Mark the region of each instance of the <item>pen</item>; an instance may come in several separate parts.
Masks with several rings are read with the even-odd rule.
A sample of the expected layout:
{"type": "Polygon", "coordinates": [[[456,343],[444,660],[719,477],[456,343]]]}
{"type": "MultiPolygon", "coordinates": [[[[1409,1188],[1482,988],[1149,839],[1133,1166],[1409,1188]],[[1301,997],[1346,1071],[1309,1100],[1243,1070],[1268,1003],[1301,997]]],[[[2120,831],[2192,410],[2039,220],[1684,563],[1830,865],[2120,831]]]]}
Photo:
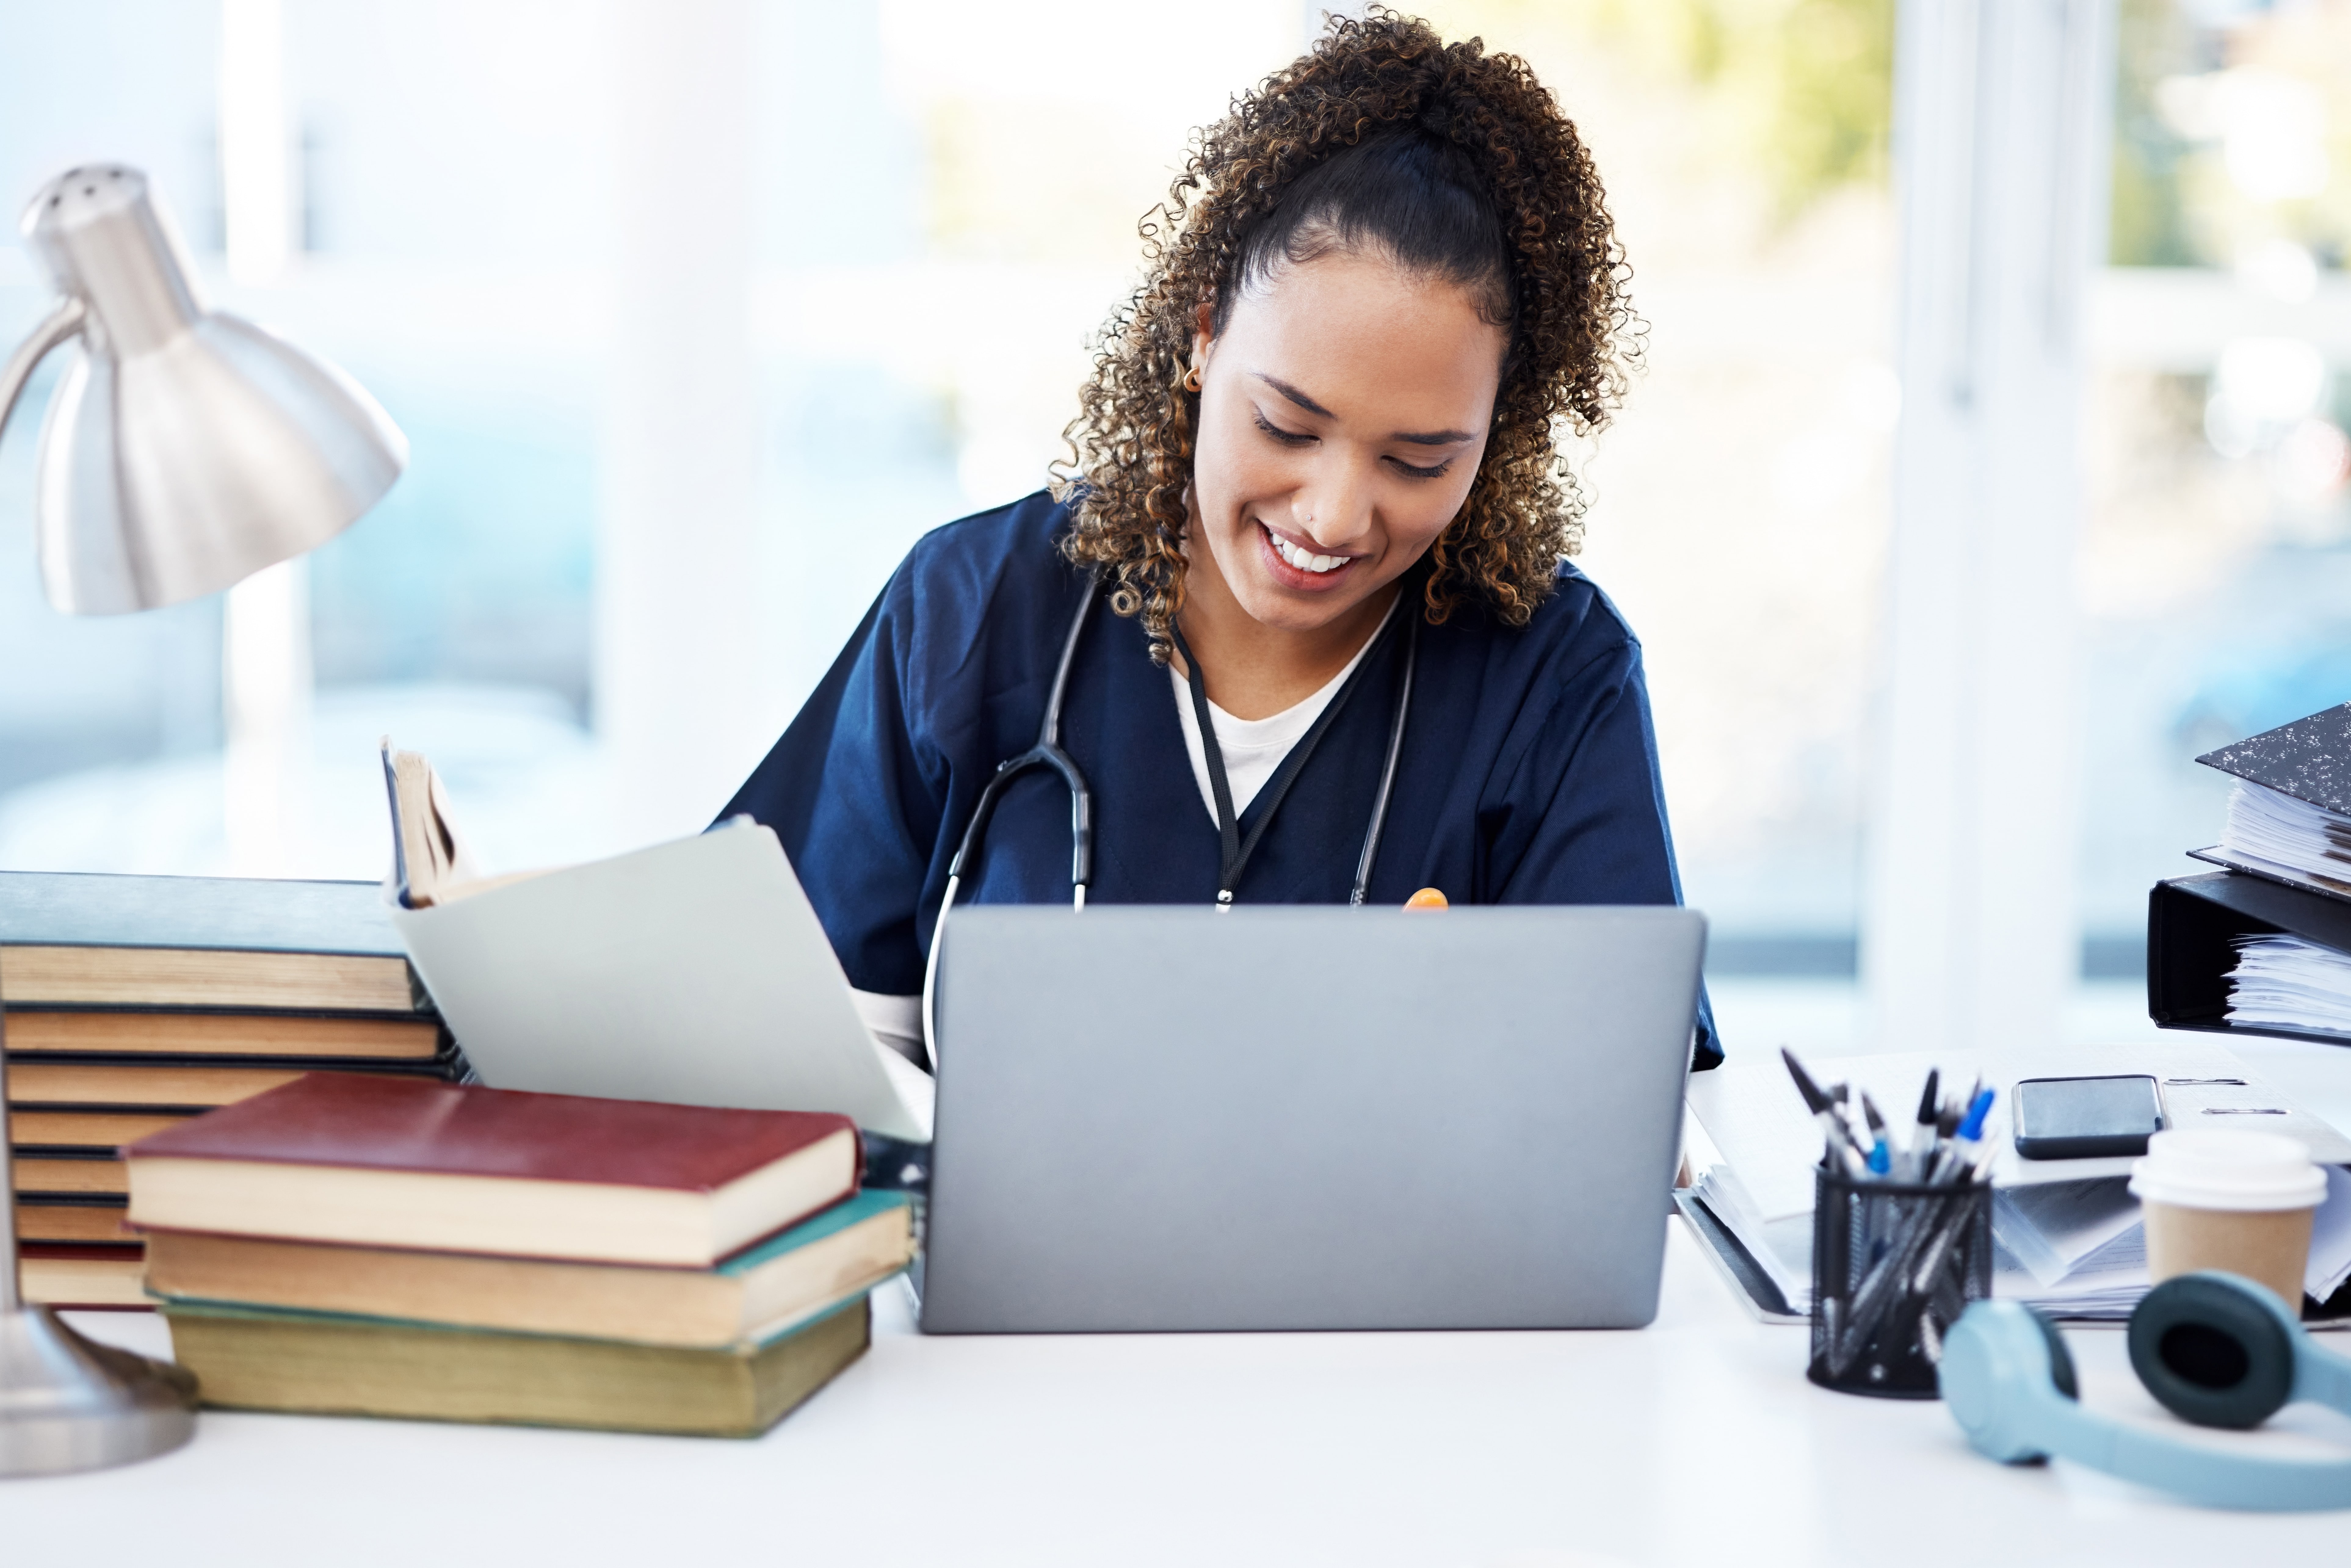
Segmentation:
{"type": "Polygon", "coordinates": [[[1882,1176],[1889,1174],[1891,1167],[1891,1152],[1886,1134],[1886,1124],[1869,1095],[1864,1091],[1859,1096],[1862,1111],[1871,1136],[1870,1146],[1866,1162],[1872,1173],[1882,1176]]]}
{"type": "Polygon", "coordinates": [[[1980,1180],[1988,1180],[1989,1168],[1997,1152],[1996,1147],[1987,1141],[1980,1147],[1972,1164],[1965,1174],[1965,1182],[1971,1183],[1980,1180]]]}
{"type": "Polygon", "coordinates": [[[1849,1083],[1841,1081],[1826,1087],[1824,1091],[1849,1138],[1854,1140],[1857,1147],[1865,1143],[1855,1120],[1849,1083]]]}
{"type": "Polygon", "coordinates": [[[1922,1181],[1931,1182],[1936,1179],[1943,1163],[1949,1154],[1950,1145],[1961,1120],[1961,1107],[1947,1101],[1938,1112],[1935,1143],[1920,1177],[1922,1181]]]}
{"type": "Polygon", "coordinates": [[[1996,1091],[1986,1086],[1976,1094],[1959,1130],[1958,1136],[1961,1159],[1971,1165],[1981,1145],[1991,1108],[1996,1097],[1996,1091]]]}
{"type": "Polygon", "coordinates": [[[1865,1160],[1873,1143],[1873,1139],[1852,1097],[1849,1085],[1839,1083],[1831,1092],[1834,1106],[1852,1147],[1865,1160]]]}
{"type": "Polygon", "coordinates": [[[1980,1149],[1983,1129],[1995,1094],[1991,1089],[1980,1089],[1975,1094],[1958,1127],[1952,1145],[1944,1157],[1944,1166],[1936,1173],[1936,1180],[1949,1178],[1957,1182],[1962,1172],[1972,1170],[1980,1149]]]}
{"type": "Polygon", "coordinates": [[[1906,1169],[1907,1179],[1922,1180],[1931,1167],[1938,1111],[1939,1070],[1931,1067],[1927,1077],[1910,1137],[1906,1169]]]}
{"type": "Polygon", "coordinates": [[[1856,1178],[1866,1177],[1866,1140],[1857,1124],[1849,1103],[1850,1089],[1846,1083],[1840,1082],[1822,1092],[1827,1100],[1825,1113],[1834,1132],[1843,1162],[1851,1175],[1856,1178]]]}
{"type": "Polygon", "coordinates": [[[1995,1097],[1995,1091],[1984,1087],[1973,1097],[1959,1133],[1960,1137],[1971,1142],[1980,1140],[1982,1129],[1995,1097]]]}
{"type": "Polygon", "coordinates": [[[1854,1146],[1849,1133],[1836,1111],[1834,1102],[1807,1073],[1789,1049],[1782,1047],[1782,1055],[1802,1100],[1825,1134],[1827,1145],[1824,1161],[1842,1163],[1852,1176],[1865,1176],[1867,1167],[1854,1146]]]}

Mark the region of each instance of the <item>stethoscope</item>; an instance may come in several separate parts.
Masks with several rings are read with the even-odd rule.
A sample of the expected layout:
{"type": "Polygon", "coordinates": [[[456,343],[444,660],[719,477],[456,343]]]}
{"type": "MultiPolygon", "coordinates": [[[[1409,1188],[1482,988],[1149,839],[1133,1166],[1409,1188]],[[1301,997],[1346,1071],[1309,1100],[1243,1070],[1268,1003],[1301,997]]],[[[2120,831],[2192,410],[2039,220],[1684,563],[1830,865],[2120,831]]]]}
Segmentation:
{"type": "MultiPolygon", "coordinates": [[[[926,962],[922,999],[925,1044],[935,1040],[935,985],[946,920],[955,904],[967,866],[973,865],[1001,794],[1016,779],[1035,768],[1047,768],[1060,775],[1071,793],[1073,910],[1083,911],[1092,868],[1092,811],[1090,788],[1081,770],[1060,744],[1061,709],[1074,658],[1100,591],[1100,569],[1092,574],[1065,638],[1036,745],[998,765],[978,799],[949,869],[926,962]]],[[[1260,789],[1267,805],[1245,841],[1240,834],[1200,667],[1177,629],[1173,634],[1186,665],[1188,687],[1202,742],[1218,822],[1220,871],[1216,907],[1228,911],[1241,873],[1294,780],[1373,664],[1369,652],[1260,789]]],[[[1350,905],[1363,905],[1390,804],[1412,697],[1421,615],[1401,605],[1374,636],[1382,643],[1404,622],[1405,657],[1380,779],[1351,890],[1350,905]]]]}

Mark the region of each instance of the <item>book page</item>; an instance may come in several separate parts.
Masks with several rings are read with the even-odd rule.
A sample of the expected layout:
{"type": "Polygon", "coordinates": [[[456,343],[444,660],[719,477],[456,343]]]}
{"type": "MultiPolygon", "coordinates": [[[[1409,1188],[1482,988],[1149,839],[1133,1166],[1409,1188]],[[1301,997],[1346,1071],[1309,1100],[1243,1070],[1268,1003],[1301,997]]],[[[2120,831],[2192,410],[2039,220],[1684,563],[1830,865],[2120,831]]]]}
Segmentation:
{"type": "Polygon", "coordinates": [[[491,1086],[681,1103],[839,1112],[875,1133],[915,1142],[930,1141],[930,1078],[874,1040],[857,1015],[837,958],[772,830],[745,821],[623,856],[536,876],[429,908],[392,911],[413,962],[484,1082],[491,1086]]]}

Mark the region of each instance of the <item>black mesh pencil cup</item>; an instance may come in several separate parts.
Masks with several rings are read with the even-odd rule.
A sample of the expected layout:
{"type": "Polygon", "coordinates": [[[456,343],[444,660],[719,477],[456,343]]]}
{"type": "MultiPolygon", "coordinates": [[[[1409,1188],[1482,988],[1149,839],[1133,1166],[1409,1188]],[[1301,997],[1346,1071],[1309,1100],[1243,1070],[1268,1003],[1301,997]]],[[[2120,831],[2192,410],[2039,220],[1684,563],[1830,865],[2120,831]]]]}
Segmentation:
{"type": "Polygon", "coordinates": [[[1816,1173],[1809,1378],[1819,1385],[1849,1393],[1901,1398],[1935,1398],[1943,1336],[1971,1301],[1990,1296],[1992,1267],[1991,1184],[1938,1185],[1855,1179],[1823,1166],[1816,1173]]]}

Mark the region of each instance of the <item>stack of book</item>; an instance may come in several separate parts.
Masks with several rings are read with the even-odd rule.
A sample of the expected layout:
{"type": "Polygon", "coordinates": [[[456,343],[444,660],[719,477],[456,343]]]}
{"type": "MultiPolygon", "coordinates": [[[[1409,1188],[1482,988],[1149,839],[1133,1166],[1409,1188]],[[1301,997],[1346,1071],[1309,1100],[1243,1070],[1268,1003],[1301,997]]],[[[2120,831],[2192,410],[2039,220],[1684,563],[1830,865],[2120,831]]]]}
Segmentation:
{"type": "Polygon", "coordinates": [[[910,1201],[903,1193],[860,1192],[860,1138],[848,1118],[820,1113],[716,1109],[532,1093],[323,1071],[136,1143],[129,1150],[130,1219],[149,1240],[148,1285],[171,1323],[176,1358],[198,1377],[205,1402],[225,1407],[736,1436],[761,1433],[860,1355],[869,1342],[868,1292],[911,1263],[914,1244],[910,1201]]]}
{"type": "Polygon", "coordinates": [[[274,1089],[317,1067],[435,1081],[458,1080],[466,1071],[451,1036],[413,977],[375,883],[0,873],[0,1039],[5,1046],[7,1128],[23,1286],[29,1299],[64,1306],[142,1307],[140,1239],[123,1225],[128,1189],[120,1146],[197,1113],[274,1089]]]}

